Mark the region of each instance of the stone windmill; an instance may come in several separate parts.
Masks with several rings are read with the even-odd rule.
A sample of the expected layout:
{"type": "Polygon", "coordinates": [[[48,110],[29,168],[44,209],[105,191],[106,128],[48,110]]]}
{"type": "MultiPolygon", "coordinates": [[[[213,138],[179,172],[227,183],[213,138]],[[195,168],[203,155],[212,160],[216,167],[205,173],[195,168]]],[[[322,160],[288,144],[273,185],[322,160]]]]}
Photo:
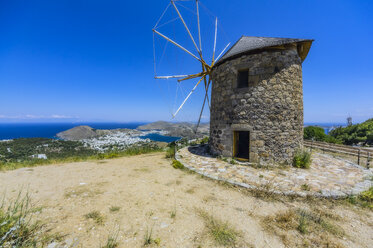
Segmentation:
{"type": "Polygon", "coordinates": [[[252,37],[242,36],[222,58],[212,67],[212,85],[210,131],[210,147],[213,153],[225,156],[231,156],[252,162],[277,163],[290,163],[296,149],[303,146],[303,100],[302,65],[314,40],[302,39],[252,37]]]}
{"type": "Polygon", "coordinates": [[[224,54],[230,44],[226,45],[215,59],[217,28],[217,18],[215,24],[215,36],[211,63],[207,63],[202,53],[198,1],[196,0],[196,14],[198,25],[198,45],[176,5],[176,1],[171,1],[166,10],[171,6],[175,10],[185,29],[193,43],[197,54],[190,51],[157,30],[158,23],[153,29],[154,34],[158,35],[190,55],[201,64],[202,71],[194,74],[188,75],[156,76],[157,79],[164,79],[177,78],[179,82],[192,79],[198,79],[197,83],[184,100],[173,116],[179,112],[199,84],[204,81],[205,95],[197,126],[198,127],[206,100],[210,109],[210,139],[209,144],[211,152],[217,155],[233,157],[244,161],[268,163],[290,163],[295,150],[303,146],[303,102],[302,65],[314,40],[306,39],[272,38],[243,36],[224,54]],[[211,85],[211,104],[209,100],[209,89],[211,85]]]}

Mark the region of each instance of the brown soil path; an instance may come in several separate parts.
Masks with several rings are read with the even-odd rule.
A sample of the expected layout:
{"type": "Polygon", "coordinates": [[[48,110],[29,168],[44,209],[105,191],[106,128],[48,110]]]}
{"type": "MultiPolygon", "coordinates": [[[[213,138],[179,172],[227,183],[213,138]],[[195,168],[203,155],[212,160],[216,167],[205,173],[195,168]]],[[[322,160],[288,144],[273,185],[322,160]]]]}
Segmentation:
{"type": "MultiPolygon", "coordinates": [[[[284,247],[283,239],[266,230],[261,223],[263,218],[290,209],[311,207],[306,203],[288,200],[278,201],[263,200],[246,193],[242,189],[225,186],[197,175],[172,168],[170,160],[165,159],[163,153],[157,153],[110,160],[72,163],[19,169],[0,173],[0,191],[6,191],[7,198],[14,198],[20,189],[28,189],[34,202],[43,209],[35,217],[45,222],[52,233],[66,234],[61,243],[78,247],[99,247],[105,243],[109,234],[119,229],[119,247],[143,247],[145,232],[152,230],[152,239],[160,242],[159,247],[217,247],[200,213],[204,211],[217,219],[226,221],[240,233],[237,244],[242,247],[284,247]],[[83,216],[93,211],[98,211],[103,217],[101,225],[83,216]]],[[[323,208],[340,217],[341,221],[337,222],[345,231],[346,235],[338,241],[345,247],[373,247],[373,212],[340,205],[332,208],[328,205],[318,204],[317,208],[323,208]]],[[[295,240],[294,244],[301,242],[302,237],[299,233],[292,236],[295,240]]]]}

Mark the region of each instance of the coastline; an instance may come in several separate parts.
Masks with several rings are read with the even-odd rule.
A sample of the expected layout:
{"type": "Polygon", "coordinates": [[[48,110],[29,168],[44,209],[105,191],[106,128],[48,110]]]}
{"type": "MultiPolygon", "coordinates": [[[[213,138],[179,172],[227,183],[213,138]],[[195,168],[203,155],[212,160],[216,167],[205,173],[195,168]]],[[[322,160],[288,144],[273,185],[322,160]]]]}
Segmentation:
{"type": "MultiPolygon", "coordinates": [[[[118,129],[136,129],[141,126],[151,124],[151,122],[130,122],[126,123],[112,122],[80,122],[78,123],[0,123],[0,141],[7,141],[12,140],[18,138],[40,138],[61,139],[57,137],[57,133],[62,132],[75,127],[85,125],[89,126],[95,129],[105,129],[109,130],[118,129]]],[[[304,123],[304,127],[309,126],[319,126],[323,128],[327,132],[337,127],[346,125],[342,123],[304,123]]],[[[159,134],[163,136],[170,137],[170,139],[179,138],[176,136],[163,134],[161,133],[159,134]]],[[[148,130],[142,130],[145,131],[150,131],[148,130]]]]}

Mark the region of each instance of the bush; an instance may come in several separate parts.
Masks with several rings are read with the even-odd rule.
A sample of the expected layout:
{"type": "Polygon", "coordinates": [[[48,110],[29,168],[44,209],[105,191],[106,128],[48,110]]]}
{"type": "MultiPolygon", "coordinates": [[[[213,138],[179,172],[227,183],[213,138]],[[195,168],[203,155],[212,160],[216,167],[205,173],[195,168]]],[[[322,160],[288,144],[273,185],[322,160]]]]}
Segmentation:
{"type": "Polygon", "coordinates": [[[360,196],[359,196],[361,200],[371,203],[373,203],[373,187],[370,187],[369,190],[364,191],[360,193],[360,196]]]}
{"type": "Polygon", "coordinates": [[[309,139],[309,140],[313,139],[317,141],[325,141],[327,135],[325,133],[324,129],[320,127],[314,126],[308,126],[304,128],[304,139],[309,139]]]}
{"type": "Polygon", "coordinates": [[[308,140],[312,140],[331,143],[342,143],[340,140],[330,135],[325,134],[325,132],[323,128],[316,126],[308,126],[304,128],[304,139],[308,140]]]}
{"type": "Polygon", "coordinates": [[[177,160],[173,160],[172,164],[173,168],[178,169],[184,169],[184,165],[180,162],[177,160]]]}
{"type": "Polygon", "coordinates": [[[166,158],[170,158],[174,159],[175,157],[176,144],[175,142],[171,142],[168,146],[166,152],[166,158]]]}
{"type": "Polygon", "coordinates": [[[202,139],[201,138],[200,144],[208,144],[209,142],[209,138],[210,137],[206,136],[202,139]]]}
{"type": "Polygon", "coordinates": [[[305,150],[297,150],[293,158],[293,165],[294,167],[307,169],[310,168],[311,162],[311,154],[309,151],[305,150]]]}
{"type": "Polygon", "coordinates": [[[371,187],[367,190],[362,192],[358,195],[349,195],[347,199],[347,203],[348,202],[351,204],[369,208],[373,210],[373,187],[371,187]]]}
{"type": "Polygon", "coordinates": [[[330,134],[333,137],[338,140],[342,140],[343,144],[350,145],[355,145],[359,143],[361,143],[365,145],[373,145],[373,118],[372,118],[362,123],[349,126],[345,127],[339,127],[331,131],[330,134]]]}

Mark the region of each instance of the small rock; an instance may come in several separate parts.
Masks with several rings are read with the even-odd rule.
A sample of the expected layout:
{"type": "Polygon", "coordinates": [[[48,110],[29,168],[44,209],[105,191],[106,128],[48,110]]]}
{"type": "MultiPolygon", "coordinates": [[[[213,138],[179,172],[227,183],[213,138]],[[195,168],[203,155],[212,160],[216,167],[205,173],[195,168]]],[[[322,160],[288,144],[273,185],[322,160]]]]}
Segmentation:
{"type": "Polygon", "coordinates": [[[47,247],[48,248],[56,248],[58,244],[55,242],[50,243],[47,247]]]}
{"type": "Polygon", "coordinates": [[[162,222],[160,226],[162,228],[167,228],[169,225],[166,223],[162,222]]]}

